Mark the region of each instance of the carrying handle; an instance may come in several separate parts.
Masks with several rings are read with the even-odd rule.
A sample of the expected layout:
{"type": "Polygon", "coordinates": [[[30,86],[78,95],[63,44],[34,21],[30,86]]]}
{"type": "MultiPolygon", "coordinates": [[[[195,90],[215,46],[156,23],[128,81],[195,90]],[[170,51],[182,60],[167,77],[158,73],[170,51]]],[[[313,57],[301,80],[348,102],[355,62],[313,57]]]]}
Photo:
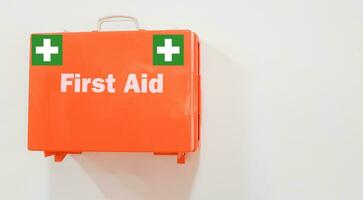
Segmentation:
{"type": "Polygon", "coordinates": [[[99,19],[98,18],[97,25],[97,31],[101,31],[102,24],[106,22],[117,22],[115,21],[122,22],[124,21],[133,22],[137,30],[141,29],[139,27],[139,25],[138,20],[136,18],[129,16],[115,15],[113,16],[109,16],[103,17],[99,19]]]}

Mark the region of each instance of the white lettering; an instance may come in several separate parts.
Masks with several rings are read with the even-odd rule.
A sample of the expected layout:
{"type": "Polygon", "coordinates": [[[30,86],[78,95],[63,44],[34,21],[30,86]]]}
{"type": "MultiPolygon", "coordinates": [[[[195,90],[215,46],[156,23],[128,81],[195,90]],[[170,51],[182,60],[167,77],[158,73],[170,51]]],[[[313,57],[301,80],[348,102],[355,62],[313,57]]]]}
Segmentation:
{"type": "Polygon", "coordinates": [[[133,89],[135,93],[140,93],[140,90],[137,79],[135,74],[129,74],[126,83],[124,90],[124,93],[128,93],[130,89],[133,89]]]}
{"type": "Polygon", "coordinates": [[[163,93],[163,74],[157,74],[157,78],[152,78],[149,83],[149,89],[151,93],[163,93]]]}
{"type": "Polygon", "coordinates": [[[62,72],[61,77],[61,92],[64,93],[67,91],[67,86],[68,86],[72,85],[72,81],[67,80],[73,78],[74,78],[74,74],[67,73],[63,74],[62,72]]]}
{"type": "Polygon", "coordinates": [[[80,73],[61,73],[61,92],[63,93],[67,92],[67,87],[69,86],[73,86],[73,92],[79,93],[80,92],[84,93],[88,92],[88,88],[90,84],[91,86],[91,90],[96,93],[100,93],[104,92],[107,87],[107,92],[111,93],[115,93],[115,89],[114,84],[116,80],[115,79],[112,74],[108,74],[106,79],[100,78],[82,78],[80,73]]]}

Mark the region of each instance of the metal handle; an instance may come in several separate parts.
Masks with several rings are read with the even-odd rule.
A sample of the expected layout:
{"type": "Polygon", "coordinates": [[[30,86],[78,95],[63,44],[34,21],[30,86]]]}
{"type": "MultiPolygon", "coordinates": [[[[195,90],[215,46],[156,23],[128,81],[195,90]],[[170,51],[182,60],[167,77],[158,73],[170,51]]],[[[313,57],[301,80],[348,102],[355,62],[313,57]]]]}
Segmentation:
{"type": "Polygon", "coordinates": [[[117,22],[117,21],[121,22],[125,21],[132,22],[134,23],[137,30],[139,30],[139,24],[137,19],[133,17],[129,16],[105,16],[107,17],[100,18],[97,22],[97,31],[101,31],[101,27],[103,23],[108,22],[117,22]]]}

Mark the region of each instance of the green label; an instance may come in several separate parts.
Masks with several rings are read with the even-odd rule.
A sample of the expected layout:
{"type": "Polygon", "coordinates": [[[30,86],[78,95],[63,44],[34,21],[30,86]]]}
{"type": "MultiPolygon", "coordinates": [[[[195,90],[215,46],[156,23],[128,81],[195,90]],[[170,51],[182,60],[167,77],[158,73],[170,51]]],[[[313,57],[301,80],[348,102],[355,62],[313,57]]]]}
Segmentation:
{"type": "Polygon", "coordinates": [[[153,65],[184,65],[184,35],[153,35],[153,65]]]}
{"type": "Polygon", "coordinates": [[[32,53],[32,65],[51,65],[53,66],[58,65],[62,65],[62,35],[38,35],[34,34],[36,35],[32,35],[31,39],[32,53]]]}

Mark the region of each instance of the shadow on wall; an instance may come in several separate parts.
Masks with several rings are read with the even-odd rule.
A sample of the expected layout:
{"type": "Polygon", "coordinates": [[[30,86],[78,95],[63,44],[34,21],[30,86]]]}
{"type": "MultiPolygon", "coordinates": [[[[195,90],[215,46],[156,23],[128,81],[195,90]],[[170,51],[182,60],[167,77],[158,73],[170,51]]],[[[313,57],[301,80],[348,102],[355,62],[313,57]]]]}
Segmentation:
{"type": "Polygon", "coordinates": [[[241,91],[241,70],[236,63],[231,62],[226,56],[202,41],[201,47],[202,51],[202,78],[203,84],[202,93],[203,97],[201,147],[198,151],[187,155],[186,164],[182,165],[176,163],[176,156],[155,156],[150,153],[85,153],[66,158],[64,162],[74,162],[60,167],[50,164],[50,197],[57,199],[75,197],[70,193],[78,191],[74,187],[81,188],[79,192],[89,192],[87,198],[90,199],[94,191],[86,191],[89,189],[94,190],[94,184],[106,199],[153,199],[157,200],[170,199],[191,199],[193,190],[196,186],[198,194],[193,194],[194,199],[224,199],[228,193],[235,197],[244,192],[240,189],[244,186],[242,173],[245,166],[242,166],[241,155],[237,152],[243,152],[242,141],[241,120],[242,109],[241,104],[241,96],[235,94],[241,91]],[[88,175],[93,184],[86,187],[73,172],[71,168],[77,169],[88,175]]]}
{"type": "Polygon", "coordinates": [[[107,199],[120,199],[129,196],[129,199],[188,199],[192,189],[196,172],[198,167],[199,153],[196,152],[188,155],[186,164],[180,165],[176,163],[176,156],[158,156],[154,157],[151,153],[87,153],[83,156],[78,156],[75,159],[79,164],[89,175],[107,199]],[[133,193],[129,195],[126,193],[133,193]]]}

